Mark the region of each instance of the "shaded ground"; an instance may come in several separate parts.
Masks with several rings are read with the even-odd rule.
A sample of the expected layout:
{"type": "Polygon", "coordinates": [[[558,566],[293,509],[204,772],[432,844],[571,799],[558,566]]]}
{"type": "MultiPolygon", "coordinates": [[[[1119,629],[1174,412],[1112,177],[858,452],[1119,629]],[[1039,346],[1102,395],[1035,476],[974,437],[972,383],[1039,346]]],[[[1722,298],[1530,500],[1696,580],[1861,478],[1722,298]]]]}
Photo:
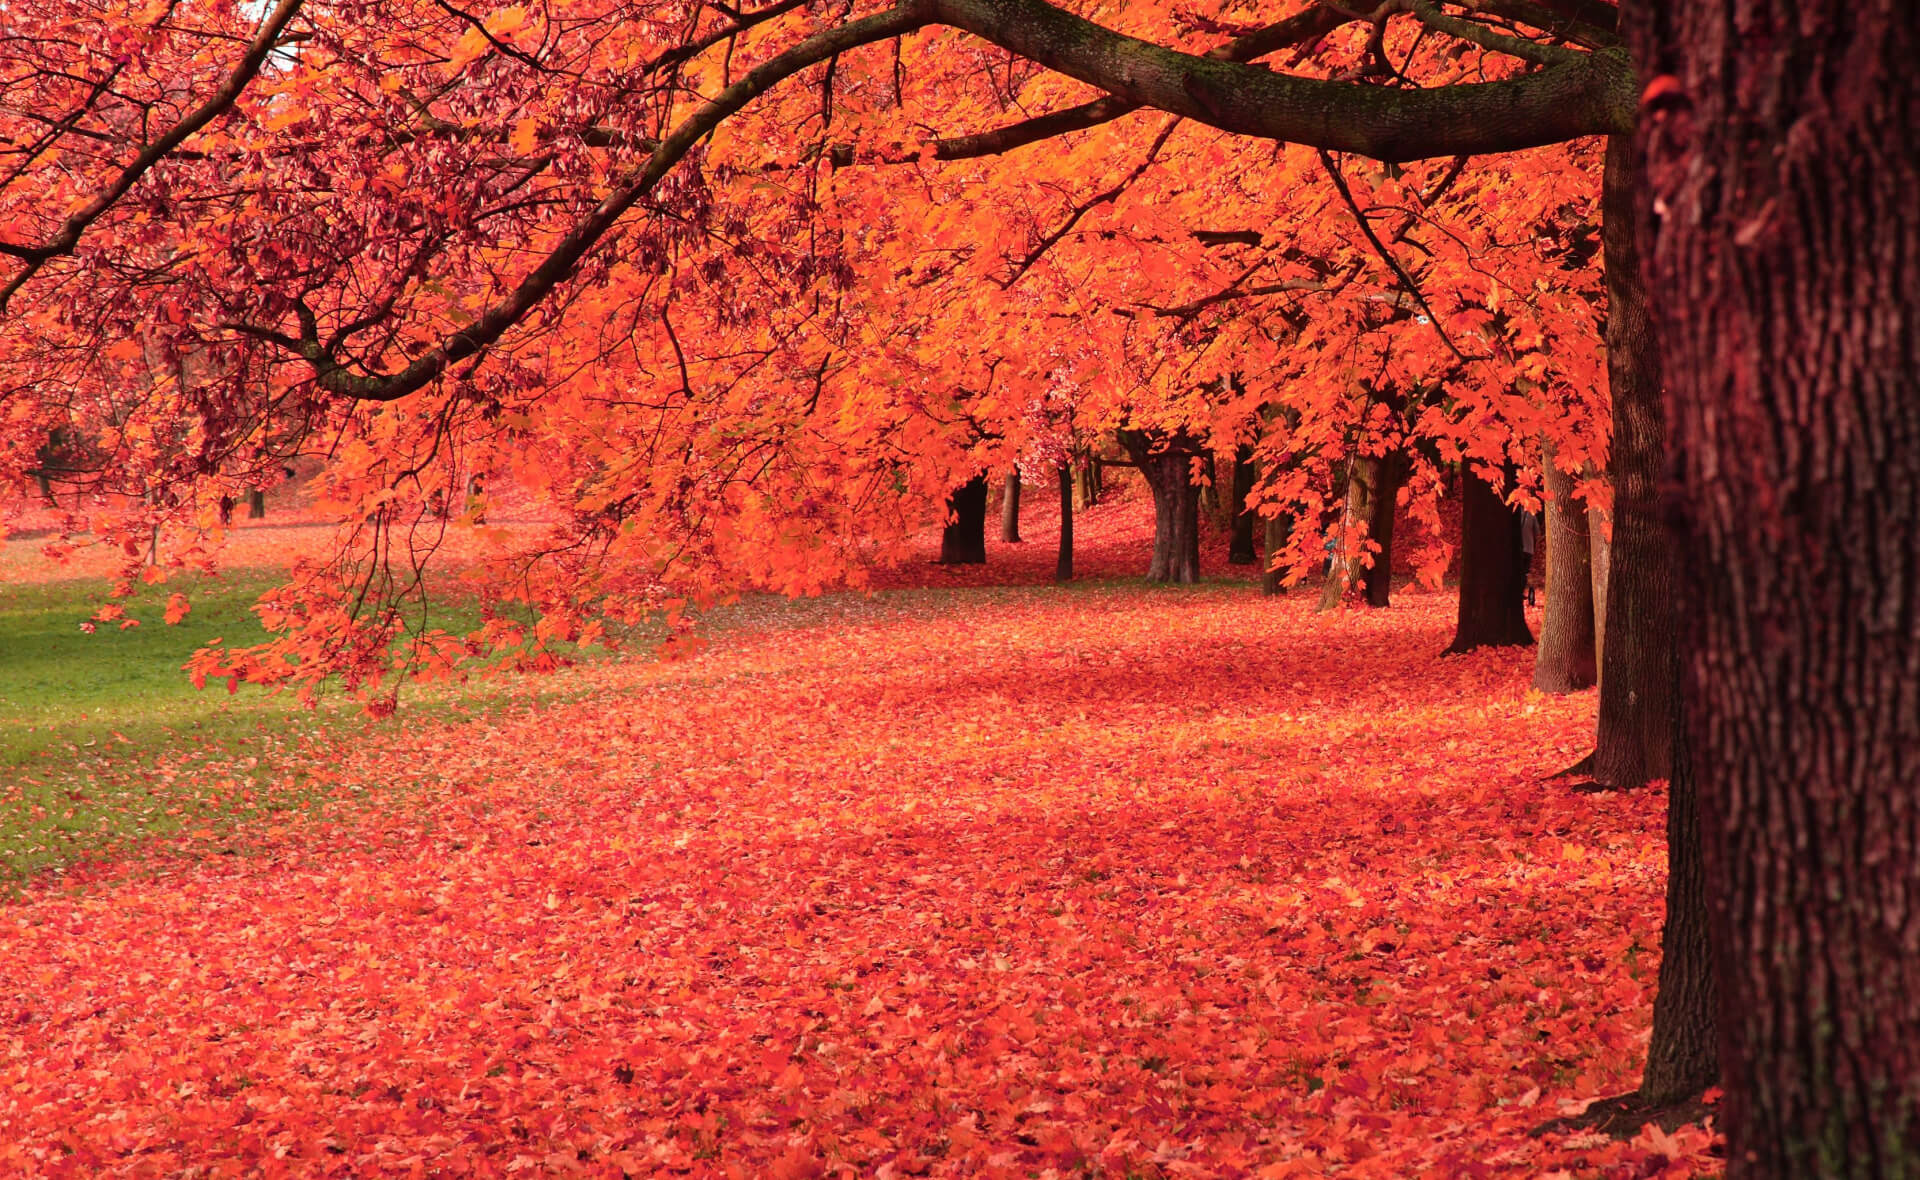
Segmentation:
{"type": "Polygon", "coordinates": [[[1313,617],[1305,600],[1264,600],[1235,585],[1173,591],[1111,585],[849,597],[744,607],[706,652],[672,664],[606,664],[565,674],[576,700],[462,725],[432,720],[311,751],[287,751],[275,771],[308,775],[339,801],[319,814],[245,823],[216,847],[191,835],[136,859],[40,882],[0,910],[0,1161],[22,1174],[1251,1176],[1689,1176],[1707,1167],[1697,1131],[1618,1144],[1525,1134],[1547,1116],[1631,1087],[1643,1049],[1655,970],[1663,857],[1658,795],[1579,797],[1537,782],[1585,748],[1593,700],[1531,695],[1526,652],[1434,659],[1450,632],[1451,600],[1410,595],[1392,612],[1313,617]]]}

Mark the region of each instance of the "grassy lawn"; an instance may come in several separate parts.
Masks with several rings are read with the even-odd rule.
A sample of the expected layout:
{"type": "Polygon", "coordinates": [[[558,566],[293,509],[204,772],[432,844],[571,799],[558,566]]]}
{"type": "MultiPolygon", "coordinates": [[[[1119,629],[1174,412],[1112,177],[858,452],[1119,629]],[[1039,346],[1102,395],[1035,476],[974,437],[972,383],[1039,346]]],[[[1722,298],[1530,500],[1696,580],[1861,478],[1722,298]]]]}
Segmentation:
{"type": "MultiPolygon", "coordinates": [[[[144,841],[190,831],[213,837],[216,846],[243,819],[310,810],[332,795],[311,782],[304,768],[326,761],[311,748],[350,726],[357,733],[491,711],[511,702],[553,701],[570,694],[564,686],[512,677],[406,690],[398,716],[371,722],[355,703],[335,697],[306,710],[293,697],[246,686],[230,695],[222,683],[195,690],[181,667],[193,651],[219,637],[229,646],[245,646],[266,637],[250,608],[277,579],[275,571],[239,569],[215,579],[190,577],[140,589],[122,604],[142,625],[126,629],[104,622],[89,634],[80,627],[103,603],[106,585],[100,578],[0,585],[0,886],[144,841]],[[189,595],[193,611],[176,626],[162,622],[165,599],[175,590],[189,595]]],[[[891,618],[934,615],[954,610],[958,598],[971,607],[1071,595],[1094,600],[1140,592],[1136,580],[1089,579],[1064,587],[1040,586],[897,589],[869,597],[848,593],[798,600],[759,594],[708,615],[703,631],[717,640],[734,630],[835,628],[891,618]]],[[[437,624],[456,631],[477,624],[476,612],[440,606],[437,624]]],[[[624,631],[633,649],[644,653],[659,630],[645,626],[624,631]]]]}
{"type": "MultiPolygon", "coordinates": [[[[450,688],[409,690],[399,718],[370,723],[355,703],[336,698],[305,709],[289,693],[273,694],[245,686],[231,695],[221,683],[196,691],[181,667],[194,650],[216,638],[238,647],[266,637],[250,607],[277,578],[271,571],[239,570],[217,579],[188,578],[141,590],[123,605],[142,625],[124,630],[105,622],[90,634],[80,628],[104,600],[105,584],[98,578],[0,586],[0,885],[134,843],[191,829],[217,835],[250,816],[307,809],[328,796],[313,788],[290,751],[319,742],[341,727],[391,726],[498,705],[512,690],[502,682],[479,681],[450,688]],[[166,596],[176,590],[188,594],[194,609],[181,623],[169,627],[161,619],[166,596]]],[[[440,621],[451,629],[474,624],[456,610],[440,621]]]]}

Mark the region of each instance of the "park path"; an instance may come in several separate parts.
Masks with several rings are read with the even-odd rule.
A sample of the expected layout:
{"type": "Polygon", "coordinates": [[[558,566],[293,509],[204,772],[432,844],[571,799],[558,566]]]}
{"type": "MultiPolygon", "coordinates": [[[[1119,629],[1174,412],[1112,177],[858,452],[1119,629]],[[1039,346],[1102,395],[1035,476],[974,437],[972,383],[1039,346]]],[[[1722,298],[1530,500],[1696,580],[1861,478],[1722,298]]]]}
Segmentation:
{"type": "Polygon", "coordinates": [[[1262,599],[1237,586],[1172,591],[1098,586],[833,598],[764,610],[689,659],[602,665],[568,673],[575,700],[339,746],[318,766],[345,801],[321,819],[245,830],[231,855],[154,854],[0,903],[0,1170],[23,1175],[639,1175],[1652,1176],[1703,1139],[1613,1145],[1524,1134],[1568,1104],[1631,1087],[1646,1038],[1663,861],[1659,795],[1581,798],[1538,782],[1582,751],[1593,697],[1543,698],[1527,690],[1527,652],[1442,659],[1451,600],[1408,594],[1392,611],[1315,616],[1303,601],[1262,599]]]}

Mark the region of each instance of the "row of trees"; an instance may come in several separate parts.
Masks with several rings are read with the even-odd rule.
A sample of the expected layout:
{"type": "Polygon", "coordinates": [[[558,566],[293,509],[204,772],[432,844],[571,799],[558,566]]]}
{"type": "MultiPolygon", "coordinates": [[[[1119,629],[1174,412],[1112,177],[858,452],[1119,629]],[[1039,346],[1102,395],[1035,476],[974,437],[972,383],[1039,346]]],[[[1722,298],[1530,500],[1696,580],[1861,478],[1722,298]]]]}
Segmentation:
{"type": "Polygon", "coordinates": [[[1363,582],[1396,500],[1431,515],[1448,470],[1461,470],[1463,639],[1513,638],[1513,507],[1544,499],[1551,560],[1546,652],[1571,687],[1591,618],[1602,692],[1591,779],[1618,788],[1671,777],[1669,925],[1642,1109],[1676,1102],[1723,1078],[1732,1175],[1773,1177],[1910,1175],[1920,1148],[1920,765],[1920,589],[1907,528],[1919,513],[1920,284],[1918,14],[1900,0],[1675,0],[1392,0],[1364,13],[1323,2],[1286,14],[1231,0],[1206,13],[1158,3],[1073,12],[1041,0],[905,0],[891,7],[660,5],[643,14],[607,0],[465,7],[401,0],[111,7],[40,0],[0,10],[10,60],[0,81],[1,447],[23,473],[54,430],[78,431],[185,517],[256,465],[324,453],[323,499],[346,523],[337,560],[301,569],[273,606],[288,631],[268,649],[202,661],[250,679],[379,678],[513,635],[405,636],[398,607],[458,472],[482,470],[544,498],[558,524],[500,554],[492,587],[543,607],[545,635],[757,585],[800,593],[859,580],[989,471],[1062,467],[1110,437],[1149,480],[1161,528],[1153,575],[1193,578],[1197,455],[1242,458],[1280,577],[1319,568],[1330,525],[1345,577],[1363,582]],[[125,372],[158,356],[181,362],[128,405],[125,372]]]}

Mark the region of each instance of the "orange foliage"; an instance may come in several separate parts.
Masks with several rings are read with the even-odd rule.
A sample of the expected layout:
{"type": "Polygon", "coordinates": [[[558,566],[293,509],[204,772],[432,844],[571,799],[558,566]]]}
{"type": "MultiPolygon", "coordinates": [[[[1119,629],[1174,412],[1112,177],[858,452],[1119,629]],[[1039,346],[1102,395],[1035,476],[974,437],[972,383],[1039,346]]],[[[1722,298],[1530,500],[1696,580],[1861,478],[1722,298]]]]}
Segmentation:
{"type": "Polygon", "coordinates": [[[229,858],[203,834],[156,863],[110,864],[36,884],[0,914],[0,1168],[40,1175],[372,1175],[1684,1177],[1713,1169],[1698,1130],[1621,1144],[1526,1135],[1531,1124],[1633,1084],[1647,1035],[1664,855],[1657,793],[1581,798],[1537,782],[1586,746],[1592,698],[1532,695],[1524,656],[1501,651],[1436,662],[1449,630],[1450,600],[1413,594],[1394,611],[1312,619],[1302,603],[1213,590],[1088,589],[826,600],[760,614],[689,659],[564,672],[584,698],[486,723],[428,725],[311,754],[304,765],[340,797],[322,820],[242,830],[229,858]]]}

